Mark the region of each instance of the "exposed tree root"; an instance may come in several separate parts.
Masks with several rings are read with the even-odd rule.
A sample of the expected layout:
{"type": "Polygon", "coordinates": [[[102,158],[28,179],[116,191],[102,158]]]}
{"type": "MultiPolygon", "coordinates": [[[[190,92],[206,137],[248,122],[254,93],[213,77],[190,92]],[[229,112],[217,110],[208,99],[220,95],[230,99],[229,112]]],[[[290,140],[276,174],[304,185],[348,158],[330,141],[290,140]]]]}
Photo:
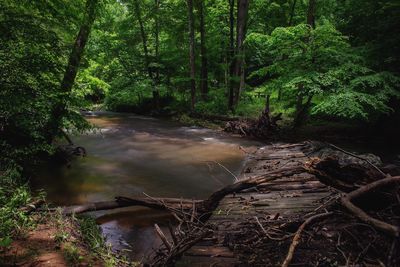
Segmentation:
{"type": "Polygon", "coordinates": [[[394,237],[399,237],[400,231],[399,227],[382,221],[374,218],[370,216],[365,212],[361,209],[353,204],[351,201],[361,196],[371,192],[379,188],[392,184],[400,184],[400,176],[396,177],[391,177],[380,180],[361,187],[358,189],[348,194],[341,198],[341,203],[351,212],[361,220],[373,226],[379,230],[394,237]]]}
{"type": "Polygon", "coordinates": [[[256,120],[246,119],[230,121],[226,123],[224,130],[228,132],[239,134],[245,136],[249,136],[259,138],[266,138],[270,136],[272,132],[275,132],[278,128],[277,122],[282,119],[282,112],[274,116],[271,116],[270,109],[270,96],[268,95],[266,99],[266,105],[264,110],[260,117],[256,120]]]}

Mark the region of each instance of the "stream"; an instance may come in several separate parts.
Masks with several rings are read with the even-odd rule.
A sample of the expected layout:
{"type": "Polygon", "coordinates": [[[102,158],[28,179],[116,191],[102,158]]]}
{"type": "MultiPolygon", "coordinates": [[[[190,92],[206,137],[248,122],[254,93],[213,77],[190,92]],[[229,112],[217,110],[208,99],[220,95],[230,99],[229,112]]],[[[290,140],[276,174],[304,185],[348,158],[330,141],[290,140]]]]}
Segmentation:
{"type": "MultiPolygon", "coordinates": [[[[70,166],[47,166],[33,182],[34,188],[43,188],[47,193],[47,200],[56,205],[75,205],[89,202],[111,200],[116,196],[144,196],[143,192],[151,196],[193,198],[198,199],[205,198],[217,189],[234,181],[233,175],[238,175],[244,164],[245,154],[239,147],[247,148],[260,145],[260,143],[228,135],[218,131],[196,127],[184,126],[175,122],[130,114],[123,114],[107,112],[95,112],[86,118],[98,128],[85,134],[73,137],[74,144],[85,147],[88,156],[74,160],[70,166]]],[[[140,207],[132,207],[108,211],[100,211],[89,213],[96,218],[113,250],[122,251],[132,259],[139,260],[161,244],[154,230],[154,222],[164,227],[173,219],[168,214],[140,207]]]]}

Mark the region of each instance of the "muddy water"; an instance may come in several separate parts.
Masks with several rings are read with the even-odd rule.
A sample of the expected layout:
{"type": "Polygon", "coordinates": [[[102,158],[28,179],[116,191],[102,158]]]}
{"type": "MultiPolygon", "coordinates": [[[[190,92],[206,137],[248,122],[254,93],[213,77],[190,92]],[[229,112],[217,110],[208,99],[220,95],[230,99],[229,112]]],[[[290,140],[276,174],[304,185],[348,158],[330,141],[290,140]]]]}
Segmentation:
{"type": "MultiPolygon", "coordinates": [[[[223,165],[235,175],[239,174],[244,162],[244,153],[238,148],[258,145],[257,143],[235,138],[216,131],[194,127],[189,127],[163,120],[127,114],[105,113],[95,113],[87,119],[98,127],[97,131],[74,137],[75,143],[86,148],[88,154],[85,158],[74,161],[70,167],[48,167],[40,176],[40,180],[35,182],[35,187],[46,189],[49,201],[59,205],[69,205],[97,201],[110,200],[117,196],[143,196],[143,192],[153,196],[196,198],[204,198],[217,189],[234,181],[233,176],[216,163],[223,165]]],[[[92,213],[96,218],[108,240],[116,250],[126,250],[129,255],[137,259],[150,252],[159,242],[155,234],[153,226],[155,222],[165,226],[171,218],[166,214],[139,207],[107,211],[101,211],[92,213]]]]}

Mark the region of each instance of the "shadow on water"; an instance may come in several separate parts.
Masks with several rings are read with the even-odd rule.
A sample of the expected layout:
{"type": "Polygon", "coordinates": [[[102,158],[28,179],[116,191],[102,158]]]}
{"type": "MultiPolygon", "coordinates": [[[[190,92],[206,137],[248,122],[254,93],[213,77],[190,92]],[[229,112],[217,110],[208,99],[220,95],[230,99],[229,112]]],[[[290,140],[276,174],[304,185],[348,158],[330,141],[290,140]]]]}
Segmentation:
{"type": "MultiPolygon", "coordinates": [[[[74,138],[75,143],[86,148],[89,156],[74,161],[71,167],[62,167],[48,166],[33,183],[36,188],[45,188],[49,201],[59,205],[70,205],[96,201],[110,200],[117,196],[142,196],[143,192],[155,196],[195,198],[204,198],[222,186],[232,183],[234,178],[216,163],[220,163],[233,173],[238,175],[244,163],[244,154],[238,146],[248,147],[260,144],[254,142],[229,136],[217,131],[195,127],[187,127],[173,122],[128,114],[106,113],[97,113],[87,119],[100,129],[74,138]]],[[[160,242],[155,235],[153,226],[155,222],[166,225],[170,218],[166,214],[142,208],[129,208],[115,211],[101,211],[92,213],[97,219],[109,241],[115,249],[131,251],[129,255],[138,260],[160,242]]]]}

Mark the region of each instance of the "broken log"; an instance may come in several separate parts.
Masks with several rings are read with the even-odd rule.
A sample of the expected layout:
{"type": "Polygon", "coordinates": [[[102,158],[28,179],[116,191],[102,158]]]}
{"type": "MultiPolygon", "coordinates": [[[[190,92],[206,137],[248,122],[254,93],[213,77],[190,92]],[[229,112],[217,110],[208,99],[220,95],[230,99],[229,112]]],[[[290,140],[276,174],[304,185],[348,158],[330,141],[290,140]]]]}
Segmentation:
{"type": "Polygon", "coordinates": [[[345,192],[350,192],[358,188],[360,183],[362,183],[374,181],[382,177],[382,174],[372,167],[368,167],[357,164],[352,163],[344,165],[340,163],[340,159],[335,156],[330,156],[322,159],[320,158],[315,158],[310,161],[307,165],[308,171],[316,176],[319,180],[325,184],[345,192]]]}

